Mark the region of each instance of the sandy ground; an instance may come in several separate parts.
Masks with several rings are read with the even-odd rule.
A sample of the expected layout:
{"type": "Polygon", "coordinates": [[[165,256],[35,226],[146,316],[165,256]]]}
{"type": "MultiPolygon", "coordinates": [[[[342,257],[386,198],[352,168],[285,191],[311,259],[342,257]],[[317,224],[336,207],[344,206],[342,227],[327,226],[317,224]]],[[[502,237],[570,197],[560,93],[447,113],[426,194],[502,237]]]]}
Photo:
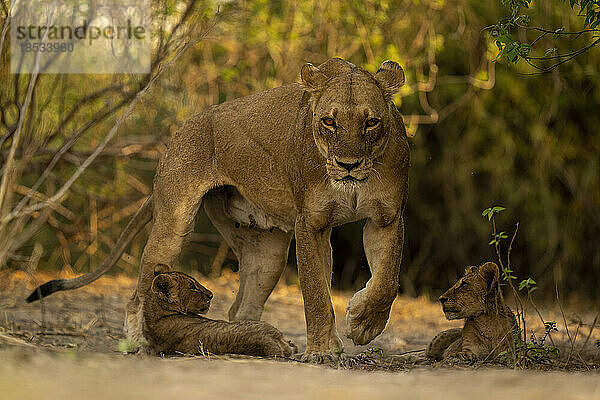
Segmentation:
{"type": "MultiPolygon", "coordinates": [[[[122,331],[124,307],[136,281],[122,276],[103,278],[87,288],[51,296],[42,303],[26,304],[23,299],[34,286],[56,276],[37,274],[32,277],[20,272],[3,271],[0,277],[0,399],[192,398],[293,399],[316,398],[343,399],[366,398],[455,399],[476,398],[503,399],[518,397],[522,399],[562,398],[575,399],[600,399],[600,375],[597,368],[600,352],[595,346],[599,331],[593,331],[584,349],[579,350],[587,337],[594,314],[567,314],[571,336],[578,335],[575,350],[571,353],[561,316],[555,309],[544,310],[544,318],[559,321],[559,332],[553,336],[563,350],[563,358],[570,352],[572,359],[584,358],[588,363],[577,362],[577,371],[517,371],[491,366],[475,369],[468,367],[447,368],[426,362],[419,352],[403,353],[424,349],[431,338],[441,330],[461,325],[444,319],[439,306],[425,298],[413,299],[399,296],[394,304],[389,324],[381,335],[368,346],[355,346],[345,338],[346,353],[360,362],[351,365],[352,369],[334,369],[286,360],[273,360],[232,357],[159,358],[135,355],[123,355],[118,352],[119,341],[124,338],[122,331]],[[372,354],[369,348],[381,348],[384,355],[372,354]]],[[[302,349],[306,346],[304,317],[300,292],[297,287],[280,284],[267,303],[263,319],[275,325],[302,349]]],[[[224,319],[237,287],[237,275],[229,273],[220,278],[200,281],[216,294],[208,317],[224,319]]],[[[345,333],[344,311],[351,294],[339,293],[333,297],[339,332],[345,333]]],[[[541,324],[532,318],[529,326],[539,331],[541,324]]]]}

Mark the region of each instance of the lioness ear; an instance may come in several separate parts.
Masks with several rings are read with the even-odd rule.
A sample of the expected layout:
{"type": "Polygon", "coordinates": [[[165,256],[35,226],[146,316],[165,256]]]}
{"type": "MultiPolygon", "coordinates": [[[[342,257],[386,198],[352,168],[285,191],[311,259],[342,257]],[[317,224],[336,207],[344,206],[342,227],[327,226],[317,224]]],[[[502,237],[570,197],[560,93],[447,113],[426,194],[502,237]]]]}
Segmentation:
{"type": "Polygon", "coordinates": [[[487,262],[479,268],[479,274],[483,277],[487,284],[489,291],[496,286],[499,280],[499,269],[496,263],[491,262],[487,262]]]}
{"type": "Polygon", "coordinates": [[[394,94],[398,92],[405,82],[405,76],[402,67],[397,63],[388,59],[382,63],[374,77],[378,81],[385,93],[386,97],[390,97],[394,94]]]}
{"type": "Polygon", "coordinates": [[[154,276],[156,276],[160,274],[166,273],[171,271],[171,268],[168,266],[164,264],[157,264],[154,269],[154,276]]]}
{"type": "Polygon", "coordinates": [[[153,279],[151,289],[154,294],[160,299],[170,302],[174,287],[175,283],[171,277],[167,274],[159,274],[153,279]]]}
{"type": "Polygon", "coordinates": [[[328,77],[324,74],[316,67],[309,62],[302,67],[300,72],[302,84],[304,85],[307,90],[314,92],[321,90],[324,86],[328,79],[328,77]]]}

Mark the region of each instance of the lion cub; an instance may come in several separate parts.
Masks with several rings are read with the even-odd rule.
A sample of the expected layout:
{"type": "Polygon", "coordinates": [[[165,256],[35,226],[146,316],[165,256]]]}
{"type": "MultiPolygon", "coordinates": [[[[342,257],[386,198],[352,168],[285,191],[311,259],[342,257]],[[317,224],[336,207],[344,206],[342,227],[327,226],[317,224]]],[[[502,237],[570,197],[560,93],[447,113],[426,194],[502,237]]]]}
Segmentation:
{"type": "Polygon", "coordinates": [[[466,319],[463,329],[452,329],[441,332],[431,342],[426,352],[427,356],[436,360],[446,359],[454,357],[469,361],[486,358],[493,352],[492,357],[505,350],[510,348],[513,337],[512,332],[516,325],[515,317],[509,307],[504,304],[499,285],[499,268],[494,262],[488,262],[479,267],[473,266],[466,269],[465,275],[443,294],[439,298],[447,320],[460,319],[466,319]]]}
{"type": "Polygon", "coordinates": [[[208,352],[215,354],[242,354],[254,356],[277,356],[290,357],[295,350],[295,346],[290,342],[285,341],[281,332],[266,322],[258,321],[246,321],[230,322],[209,319],[200,315],[208,311],[213,294],[190,276],[181,272],[171,271],[167,265],[158,265],[155,270],[150,293],[144,308],[144,334],[149,341],[151,351],[158,353],[172,354],[176,353],[201,354],[208,352]]]}

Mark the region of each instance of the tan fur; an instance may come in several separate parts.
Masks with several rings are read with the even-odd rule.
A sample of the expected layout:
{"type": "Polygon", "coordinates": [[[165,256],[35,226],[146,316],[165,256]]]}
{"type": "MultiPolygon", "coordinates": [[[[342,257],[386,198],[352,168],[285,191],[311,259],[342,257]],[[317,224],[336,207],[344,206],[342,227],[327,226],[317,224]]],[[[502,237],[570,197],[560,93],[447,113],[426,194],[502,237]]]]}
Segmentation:
{"type": "Polygon", "coordinates": [[[393,61],[385,61],[374,75],[344,60],[334,58],[316,67],[308,63],[301,69],[301,81],[216,105],[189,119],[171,139],[157,169],[152,195],[99,269],[76,281],[49,282],[41,291],[42,295],[87,284],[110,268],[152,211],[153,226],[143,253],[138,286],[126,309],[126,334],[132,340],[143,338],[143,309],[153,278],[153,266],[158,264],[175,265],[185,237],[192,229],[197,210],[203,204],[210,219],[239,259],[240,288],[229,313],[230,320],[259,320],[265,303],[285,267],[290,243],[295,234],[298,269],[305,309],[307,336],[306,360],[321,359],[323,354],[339,354],[343,349],[336,327],[330,295],[332,252],[329,239],[332,227],[359,220],[366,220],[363,231],[363,242],[372,276],[364,288],[353,296],[347,310],[347,335],[357,344],[366,344],[382,332],[387,322],[392,303],[397,293],[404,235],[403,212],[408,192],[409,148],[402,119],[391,98],[405,82],[402,68],[393,61]]]}
{"type": "Polygon", "coordinates": [[[489,262],[479,267],[469,267],[466,271],[464,276],[460,279],[439,298],[447,319],[466,319],[463,329],[452,329],[441,332],[431,342],[426,352],[428,357],[438,360],[458,357],[464,360],[484,359],[489,356],[492,360],[497,354],[510,348],[512,338],[512,332],[516,325],[516,321],[510,308],[506,306],[500,293],[499,282],[499,269],[495,263],[489,262]]]}
{"type": "Polygon", "coordinates": [[[144,304],[144,335],[148,340],[150,349],[153,353],[172,354],[203,354],[207,353],[218,354],[243,354],[255,356],[273,356],[290,357],[295,350],[295,346],[289,342],[285,341],[281,332],[266,322],[258,321],[243,321],[231,322],[214,320],[200,316],[208,311],[213,294],[193,278],[181,272],[170,271],[164,266],[158,266],[148,295],[144,304]]]}

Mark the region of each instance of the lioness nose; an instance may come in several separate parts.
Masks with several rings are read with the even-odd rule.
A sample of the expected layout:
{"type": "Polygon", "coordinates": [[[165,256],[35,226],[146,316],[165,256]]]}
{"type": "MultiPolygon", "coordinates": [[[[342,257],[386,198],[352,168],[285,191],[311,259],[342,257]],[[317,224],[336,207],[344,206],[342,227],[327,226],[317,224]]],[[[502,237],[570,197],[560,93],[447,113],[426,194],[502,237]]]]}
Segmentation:
{"type": "Polygon", "coordinates": [[[440,301],[442,305],[449,300],[447,299],[449,298],[442,296],[439,297],[439,301],[440,301]]]}
{"type": "Polygon", "coordinates": [[[341,167],[345,169],[349,172],[356,168],[357,167],[362,163],[362,160],[357,160],[356,162],[352,163],[346,163],[342,162],[337,159],[336,158],[336,163],[341,167]]]}

